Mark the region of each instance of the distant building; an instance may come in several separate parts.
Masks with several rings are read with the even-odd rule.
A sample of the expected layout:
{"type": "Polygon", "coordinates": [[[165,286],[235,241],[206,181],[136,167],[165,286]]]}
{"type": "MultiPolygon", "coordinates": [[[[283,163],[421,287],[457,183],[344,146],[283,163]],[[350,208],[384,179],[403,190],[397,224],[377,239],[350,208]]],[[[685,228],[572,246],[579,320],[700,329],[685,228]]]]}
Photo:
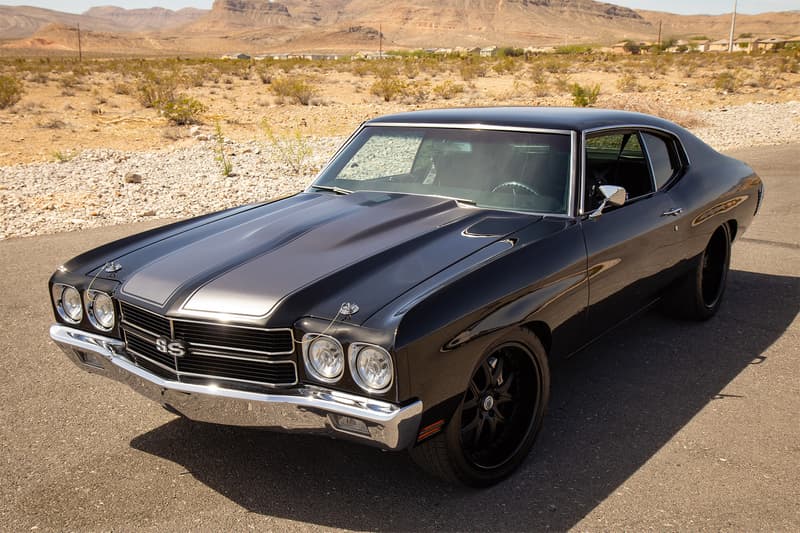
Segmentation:
{"type": "Polygon", "coordinates": [[[715,52],[724,51],[728,51],[729,47],[729,39],[721,39],[711,42],[709,45],[708,51],[715,52]]]}
{"type": "Polygon", "coordinates": [[[220,57],[223,59],[229,59],[250,60],[251,56],[245,53],[234,53],[230,54],[226,54],[220,57]]]}
{"type": "Polygon", "coordinates": [[[775,37],[760,38],[757,43],[757,48],[764,51],[777,50],[784,48],[788,41],[788,39],[775,37]]]}
{"type": "Polygon", "coordinates": [[[481,57],[492,57],[496,55],[497,53],[498,47],[496,46],[491,46],[487,47],[481,48],[479,53],[481,57]]]}
{"type": "Polygon", "coordinates": [[[758,49],[758,38],[743,38],[735,39],[733,49],[734,52],[745,52],[749,53],[754,51],[758,49]]]}

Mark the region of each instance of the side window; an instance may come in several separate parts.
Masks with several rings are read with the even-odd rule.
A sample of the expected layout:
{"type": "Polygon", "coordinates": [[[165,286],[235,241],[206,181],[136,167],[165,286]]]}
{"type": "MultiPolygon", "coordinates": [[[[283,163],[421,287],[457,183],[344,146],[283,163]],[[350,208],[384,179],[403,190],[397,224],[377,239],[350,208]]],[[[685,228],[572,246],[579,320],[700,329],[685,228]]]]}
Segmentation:
{"type": "Polygon", "coordinates": [[[680,169],[680,161],[675,152],[673,144],[661,137],[648,133],[643,133],[642,135],[651,164],[657,188],[659,189],[665,185],[675,174],[680,169]]]}
{"type": "Polygon", "coordinates": [[[602,185],[616,185],[626,188],[629,200],[653,192],[653,183],[647,161],[638,134],[631,132],[607,133],[589,137],[586,141],[586,175],[584,207],[587,212],[598,207],[602,199],[597,188],[602,185]]]}

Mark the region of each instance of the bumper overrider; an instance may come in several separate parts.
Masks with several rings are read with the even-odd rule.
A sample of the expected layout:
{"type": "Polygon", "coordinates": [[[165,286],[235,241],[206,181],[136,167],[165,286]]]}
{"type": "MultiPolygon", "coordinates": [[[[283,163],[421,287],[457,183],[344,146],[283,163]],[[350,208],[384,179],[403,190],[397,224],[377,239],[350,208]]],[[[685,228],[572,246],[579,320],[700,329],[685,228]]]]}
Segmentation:
{"type": "Polygon", "coordinates": [[[50,329],[50,336],[75,364],[86,371],[99,374],[125,384],[146,397],[159,403],[169,410],[196,421],[269,429],[279,431],[322,434],[356,441],[388,450],[399,450],[407,448],[415,441],[423,408],[421,400],[402,406],[374,399],[308,385],[278,391],[274,394],[227,389],[211,385],[190,384],[164,379],[136,365],[124,355],[126,346],[123,341],[54,323],[50,329]]]}

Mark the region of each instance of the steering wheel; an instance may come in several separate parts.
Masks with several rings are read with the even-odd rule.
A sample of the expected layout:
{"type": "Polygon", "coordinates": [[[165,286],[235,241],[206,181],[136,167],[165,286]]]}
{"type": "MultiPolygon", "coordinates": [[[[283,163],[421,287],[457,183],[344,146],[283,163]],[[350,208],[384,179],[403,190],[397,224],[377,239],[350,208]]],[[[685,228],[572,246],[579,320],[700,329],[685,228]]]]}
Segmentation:
{"type": "Polygon", "coordinates": [[[491,190],[492,194],[493,193],[505,188],[512,188],[512,194],[516,194],[513,189],[521,189],[527,193],[531,194],[540,198],[544,198],[542,195],[530,186],[520,182],[516,181],[508,181],[500,184],[491,190]]]}

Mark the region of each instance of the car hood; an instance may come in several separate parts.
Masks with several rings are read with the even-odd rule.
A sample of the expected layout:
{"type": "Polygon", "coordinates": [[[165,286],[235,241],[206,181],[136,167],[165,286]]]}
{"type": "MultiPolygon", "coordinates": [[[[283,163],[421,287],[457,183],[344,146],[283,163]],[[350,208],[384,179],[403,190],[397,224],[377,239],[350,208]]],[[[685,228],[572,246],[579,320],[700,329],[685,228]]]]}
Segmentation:
{"type": "Polygon", "coordinates": [[[168,316],[288,326],[301,316],[333,317],[344,301],[356,304],[360,310],[352,319],[360,324],[381,307],[444,268],[519,229],[542,219],[538,216],[472,208],[446,198],[389,193],[359,192],[350,194],[304,193],[240,212],[146,243],[114,259],[123,267],[118,298],[168,316]]]}

